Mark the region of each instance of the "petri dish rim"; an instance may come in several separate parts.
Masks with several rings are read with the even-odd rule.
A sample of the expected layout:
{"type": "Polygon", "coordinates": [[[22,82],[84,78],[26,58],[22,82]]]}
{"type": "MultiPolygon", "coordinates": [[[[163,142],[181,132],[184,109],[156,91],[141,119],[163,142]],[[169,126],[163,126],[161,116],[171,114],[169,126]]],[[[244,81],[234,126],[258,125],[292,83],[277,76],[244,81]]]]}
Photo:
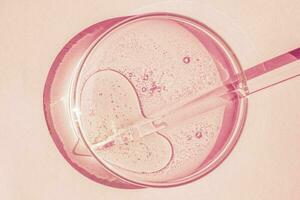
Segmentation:
{"type": "Polygon", "coordinates": [[[74,75],[70,84],[69,97],[69,113],[70,113],[74,130],[78,132],[84,143],[95,159],[111,173],[122,180],[135,185],[145,187],[172,187],[192,182],[204,176],[220,165],[233,149],[240,136],[246,119],[248,103],[247,98],[239,98],[239,100],[237,111],[237,120],[228,139],[225,144],[216,156],[202,168],[198,172],[183,178],[173,183],[165,182],[167,183],[159,182],[143,182],[129,179],[117,173],[108,167],[105,163],[96,153],[91,147],[90,143],[81,129],[80,113],[71,111],[75,108],[80,108],[80,101],[78,100],[80,96],[80,92],[78,92],[78,83],[81,76],[81,72],[90,54],[100,41],[105,37],[109,36],[109,34],[125,25],[141,20],[149,18],[169,19],[182,22],[192,26],[210,37],[222,50],[232,65],[234,71],[237,76],[238,82],[237,86],[245,92],[247,92],[247,88],[246,79],[240,64],[234,53],[227,43],[215,32],[207,26],[197,20],[182,15],[164,12],[155,12],[153,13],[149,13],[131,16],[122,20],[121,22],[117,23],[102,33],[90,46],[86,51],[85,55],[74,75]]]}

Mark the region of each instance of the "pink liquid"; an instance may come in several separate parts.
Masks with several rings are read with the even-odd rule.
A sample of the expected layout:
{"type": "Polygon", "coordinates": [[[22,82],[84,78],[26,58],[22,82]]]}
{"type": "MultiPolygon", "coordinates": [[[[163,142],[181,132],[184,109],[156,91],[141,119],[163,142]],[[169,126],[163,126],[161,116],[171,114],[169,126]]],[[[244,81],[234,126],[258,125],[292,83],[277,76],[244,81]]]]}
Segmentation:
{"type": "MultiPolygon", "coordinates": [[[[170,106],[186,102],[196,96],[202,95],[229,82],[233,72],[230,65],[222,51],[204,34],[199,32],[194,28],[171,20],[157,19],[148,19],[132,23],[112,32],[106,37],[102,39],[101,44],[93,49],[82,70],[81,88],[82,88],[80,109],[81,114],[82,131],[91,145],[113,135],[114,129],[125,127],[144,118],[151,119],[170,106]],[[107,70],[114,71],[118,75],[105,74],[107,70]]],[[[210,161],[222,148],[236,122],[236,111],[239,103],[233,101],[232,103],[192,117],[159,132],[124,144],[109,145],[104,149],[96,149],[95,153],[100,160],[116,173],[131,180],[148,183],[177,181],[193,174],[202,166],[210,161]]]]}

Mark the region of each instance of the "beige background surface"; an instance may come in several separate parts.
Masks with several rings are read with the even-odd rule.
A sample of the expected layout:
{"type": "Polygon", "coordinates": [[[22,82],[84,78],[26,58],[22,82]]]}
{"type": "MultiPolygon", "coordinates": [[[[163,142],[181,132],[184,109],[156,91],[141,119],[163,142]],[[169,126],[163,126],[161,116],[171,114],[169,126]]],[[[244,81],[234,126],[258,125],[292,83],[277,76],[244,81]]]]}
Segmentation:
{"type": "MultiPolygon", "coordinates": [[[[59,51],[70,38],[84,28],[103,19],[116,16],[124,15],[133,10],[158,1],[148,0],[129,0],[125,1],[109,0],[79,0],[75,1],[67,0],[62,1],[54,0],[43,1],[33,0],[0,0],[0,145],[1,158],[0,165],[0,199],[7,200],[94,199],[138,199],[142,200],[163,199],[187,200],[202,199],[220,199],[224,200],[239,199],[265,199],[279,200],[284,199],[295,200],[300,198],[300,136],[299,132],[300,124],[300,108],[299,104],[300,92],[300,79],[295,79],[254,95],[250,97],[248,118],[240,141],[228,159],[219,167],[207,176],[196,182],[181,187],[164,189],[122,190],[111,188],[97,184],[84,177],[72,168],[58,152],[48,133],[42,110],[42,97],[43,87],[50,65],[59,51]]],[[[300,47],[300,0],[275,0],[271,1],[263,0],[229,0],[225,1],[211,0],[206,3],[230,18],[240,30],[244,32],[256,47],[252,55],[240,55],[245,68],[288,49],[300,47]]],[[[228,35],[227,40],[234,42],[235,38],[228,35]]]]}

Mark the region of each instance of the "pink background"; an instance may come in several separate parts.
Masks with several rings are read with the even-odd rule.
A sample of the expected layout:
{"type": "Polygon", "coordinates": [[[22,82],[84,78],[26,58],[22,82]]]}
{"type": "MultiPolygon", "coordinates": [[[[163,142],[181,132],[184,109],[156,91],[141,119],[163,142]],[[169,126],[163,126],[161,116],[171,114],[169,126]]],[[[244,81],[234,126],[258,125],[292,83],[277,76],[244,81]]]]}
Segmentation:
{"type": "MultiPolygon", "coordinates": [[[[157,1],[144,0],[124,1],[121,5],[118,0],[103,1],[82,0],[72,1],[38,1],[2,0],[0,10],[0,121],[1,125],[0,134],[0,149],[2,153],[0,168],[0,198],[9,200],[88,199],[137,199],[141,200],[160,199],[174,199],[178,200],[201,199],[267,199],[278,200],[284,199],[295,200],[300,198],[300,160],[299,156],[300,148],[300,137],[299,133],[300,123],[300,108],[298,104],[300,96],[300,79],[295,79],[249,97],[249,108],[248,117],[241,137],[235,149],[222,165],[205,177],[198,181],[181,187],[165,189],[122,190],[99,185],[84,177],[70,166],[58,152],[48,132],[44,118],[42,107],[42,95],[44,83],[51,64],[58,52],[71,37],[86,27],[106,18],[125,15],[130,11],[157,1]]],[[[245,33],[255,46],[255,55],[242,55],[242,63],[245,69],[266,59],[292,49],[300,47],[300,1],[296,0],[287,1],[283,0],[263,1],[259,0],[245,1],[232,0],[222,1],[212,0],[207,3],[232,19],[237,27],[245,33]]]]}

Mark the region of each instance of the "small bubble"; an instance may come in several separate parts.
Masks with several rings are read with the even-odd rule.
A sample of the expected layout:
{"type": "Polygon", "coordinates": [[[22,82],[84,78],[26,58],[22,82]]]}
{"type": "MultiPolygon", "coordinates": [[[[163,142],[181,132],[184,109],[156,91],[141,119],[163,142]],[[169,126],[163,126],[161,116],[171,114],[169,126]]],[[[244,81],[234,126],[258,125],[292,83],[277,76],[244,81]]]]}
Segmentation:
{"type": "Polygon", "coordinates": [[[148,78],[148,74],[146,74],[143,76],[143,80],[148,80],[149,76],[148,78]]]}
{"type": "Polygon", "coordinates": [[[207,83],[208,85],[212,85],[214,82],[214,80],[208,80],[207,83]]]}
{"type": "Polygon", "coordinates": [[[202,131],[201,133],[200,131],[196,133],[195,136],[195,137],[199,139],[202,138],[202,131]]]}
{"type": "Polygon", "coordinates": [[[151,93],[152,93],[156,92],[154,91],[158,89],[158,85],[157,87],[156,82],[152,82],[152,85],[150,89],[151,93]]]}
{"type": "Polygon", "coordinates": [[[142,92],[144,92],[148,89],[146,87],[142,87],[142,92]]]}
{"type": "Polygon", "coordinates": [[[183,59],[183,62],[186,64],[190,63],[190,57],[189,56],[185,56],[183,59]]]}
{"type": "Polygon", "coordinates": [[[89,115],[92,116],[96,115],[95,114],[95,110],[94,109],[90,109],[89,115]]]}

